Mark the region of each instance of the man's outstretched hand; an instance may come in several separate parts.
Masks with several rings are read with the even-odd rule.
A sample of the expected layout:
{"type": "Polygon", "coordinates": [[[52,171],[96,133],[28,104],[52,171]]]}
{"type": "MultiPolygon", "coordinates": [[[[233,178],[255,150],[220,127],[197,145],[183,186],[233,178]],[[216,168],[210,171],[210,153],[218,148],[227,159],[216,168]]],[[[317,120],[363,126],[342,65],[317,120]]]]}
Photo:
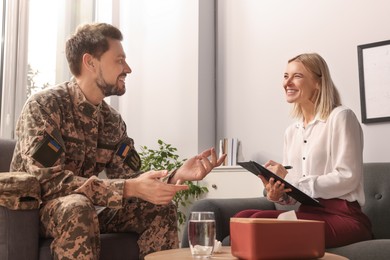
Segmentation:
{"type": "Polygon", "coordinates": [[[168,172],[167,170],[145,172],[138,177],[133,179],[125,179],[124,192],[123,196],[127,198],[130,197],[137,197],[155,204],[166,204],[170,202],[178,191],[185,190],[189,188],[187,185],[179,185],[185,181],[193,181],[202,179],[214,168],[221,165],[224,160],[225,160],[226,154],[217,159],[217,156],[214,148],[210,148],[184,162],[184,164],[177,170],[175,174],[170,180],[168,184],[161,181],[161,179],[167,176],[168,172]]]}
{"type": "Polygon", "coordinates": [[[212,169],[221,165],[225,159],[226,155],[227,154],[223,154],[220,158],[217,158],[216,152],[214,148],[210,148],[195,156],[185,161],[183,165],[178,169],[176,173],[171,179],[169,183],[175,184],[178,183],[182,183],[185,181],[191,181],[202,180],[212,169]]]}

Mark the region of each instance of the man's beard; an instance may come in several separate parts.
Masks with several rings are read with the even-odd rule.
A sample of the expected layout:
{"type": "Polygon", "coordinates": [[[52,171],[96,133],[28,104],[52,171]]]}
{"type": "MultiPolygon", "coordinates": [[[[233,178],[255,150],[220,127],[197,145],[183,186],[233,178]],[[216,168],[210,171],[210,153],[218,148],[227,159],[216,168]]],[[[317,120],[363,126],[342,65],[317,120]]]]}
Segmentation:
{"type": "Polygon", "coordinates": [[[115,95],[120,96],[124,94],[126,90],[124,86],[122,89],[119,88],[117,84],[110,84],[105,81],[102,75],[102,73],[100,70],[98,80],[97,78],[96,83],[98,87],[102,92],[105,97],[112,96],[110,95],[115,95]]]}

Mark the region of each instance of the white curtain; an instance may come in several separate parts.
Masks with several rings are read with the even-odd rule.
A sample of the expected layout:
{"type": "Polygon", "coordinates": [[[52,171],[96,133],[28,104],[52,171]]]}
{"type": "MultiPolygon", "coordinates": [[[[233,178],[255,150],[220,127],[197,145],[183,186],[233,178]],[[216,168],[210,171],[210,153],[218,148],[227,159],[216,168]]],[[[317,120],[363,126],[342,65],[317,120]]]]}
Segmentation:
{"type": "MultiPolygon", "coordinates": [[[[6,1],[5,14],[4,60],[3,65],[3,70],[2,91],[1,96],[2,102],[0,130],[0,136],[4,138],[13,138],[16,123],[27,97],[27,82],[28,64],[33,63],[33,60],[29,60],[29,51],[35,55],[35,59],[45,61],[49,64],[53,64],[50,74],[41,73],[50,84],[56,84],[64,81],[70,79],[70,74],[65,56],[65,44],[66,40],[74,31],[79,24],[95,21],[95,13],[99,6],[98,0],[57,0],[54,2],[50,0],[46,7],[50,9],[44,11],[54,15],[50,18],[46,16],[42,23],[37,23],[36,27],[32,27],[29,16],[34,17],[30,12],[33,10],[40,12],[40,6],[45,5],[45,1],[39,0],[13,0],[11,1],[6,1]],[[49,31],[46,28],[45,23],[54,23],[56,33],[53,34],[53,30],[49,31]],[[44,49],[49,43],[50,49],[44,49]]],[[[33,69],[42,72],[42,68],[38,66],[33,69]]],[[[112,2],[105,0],[106,5],[112,2]]]]}
{"type": "Polygon", "coordinates": [[[2,102],[2,108],[0,130],[0,136],[8,138],[12,138],[15,123],[23,105],[24,101],[19,99],[18,97],[25,96],[27,79],[27,53],[28,39],[27,35],[28,21],[28,7],[29,1],[21,0],[15,0],[11,1],[6,1],[5,12],[5,26],[4,49],[3,78],[2,87],[3,85],[2,102]]]}

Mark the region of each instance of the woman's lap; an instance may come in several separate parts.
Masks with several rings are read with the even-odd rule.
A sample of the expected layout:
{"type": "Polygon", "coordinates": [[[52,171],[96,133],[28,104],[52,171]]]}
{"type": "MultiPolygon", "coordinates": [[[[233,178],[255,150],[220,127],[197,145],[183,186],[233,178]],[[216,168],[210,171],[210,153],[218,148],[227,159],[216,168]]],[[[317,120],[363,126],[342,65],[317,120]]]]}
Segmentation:
{"type": "MultiPolygon", "coordinates": [[[[361,211],[359,206],[353,203],[335,199],[337,200],[320,200],[326,206],[323,208],[318,208],[305,206],[301,206],[296,213],[297,219],[324,221],[325,223],[325,239],[327,248],[342,246],[360,241],[367,240],[372,238],[369,220],[361,211]]],[[[251,218],[277,218],[280,213],[285,212],[280,210],[252,210],[250,209],[239,212],[234,217],[251,218]]]]}

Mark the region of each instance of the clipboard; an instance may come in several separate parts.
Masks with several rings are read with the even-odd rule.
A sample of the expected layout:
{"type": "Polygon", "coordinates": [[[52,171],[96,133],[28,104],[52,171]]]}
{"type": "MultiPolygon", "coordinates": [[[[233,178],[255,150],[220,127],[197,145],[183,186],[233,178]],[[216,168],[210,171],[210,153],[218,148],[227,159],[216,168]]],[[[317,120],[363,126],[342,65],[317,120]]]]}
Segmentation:
{"type": "Polygon", "coordinates": [[[237,164],[241,166],[250,172],[256,175],[257,176],[261,175],[264,176],[268,181],[271,177],[275,179],[275,181],[279,181],[284,184],[285,188],[288,188],[292,191],[287,193],[287,194],[298,201],[302,204],[307,205],[319,207],[323,207],[319,202],[319,201],[309,196],[288,182],[267,169],[261,165],[254,161],[249,161],[247,162],[237,162],[237,164]]]}

